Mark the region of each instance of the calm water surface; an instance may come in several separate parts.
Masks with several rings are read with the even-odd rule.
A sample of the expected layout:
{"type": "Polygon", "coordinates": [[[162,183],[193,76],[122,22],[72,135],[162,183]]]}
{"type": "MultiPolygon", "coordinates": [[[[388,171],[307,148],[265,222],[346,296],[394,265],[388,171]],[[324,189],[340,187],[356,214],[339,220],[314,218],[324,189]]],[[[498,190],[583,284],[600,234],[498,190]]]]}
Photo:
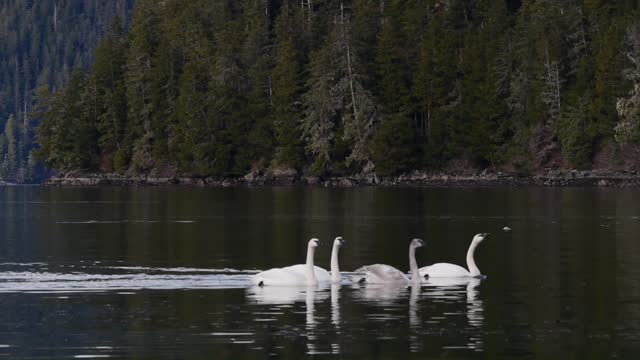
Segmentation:
{"type": "Polygon", "coordinates": [[[640,351],[640,206],[639,190],[613,189],[482,188],[474,189],[334,189],[270,188],[244,189],[140,188],[49,189],[36,187],[1,187],[0,196],[0,357],[15,359],[88,358],[179,359],[351,358],[358,359],[577,359],[634,358],[640,351]],[[341,269],[349,272],[362,265],[383,262],[407,271],[407,245],[414,236],[427,240],[427,246],[417,251],[419,265],[443,261],[463,264],[468,243],[478,231],[493,234],[478,248],[476,259],[487,280],[428,283],[420,288],[359,286],[260,288],[250,286],[247,278],[258,270],[304,262],[307,239],[318,236],[324,243],[317,252],[316,263],[328,269],[332,239],[340,234],[348,241],[341,254],[341,269]],[[514,229],[503,233],[503,225],[514,229]]]}

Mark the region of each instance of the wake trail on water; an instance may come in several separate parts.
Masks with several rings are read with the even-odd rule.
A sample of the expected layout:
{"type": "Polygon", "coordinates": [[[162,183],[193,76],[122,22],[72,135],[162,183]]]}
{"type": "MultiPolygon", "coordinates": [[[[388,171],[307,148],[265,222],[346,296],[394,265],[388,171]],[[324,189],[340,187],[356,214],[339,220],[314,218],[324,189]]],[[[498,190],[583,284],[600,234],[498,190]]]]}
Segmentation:
{"type": "Polygon", "coordinates": [[[169,223],[188,224],[195,223],[197,222],[194,220],[137,220],[84,220],[80,221],[56,221],[55,224],[110,224],[133,223],[160,223],[162,222],[169,223]]]}
{"type": "Polygon", "coordinates": [[[0,268],[5,267],[14,268],[0,271],[0,293],[44,293],[48,292],[61,293],[103,292],[129,290],[157,290],[222,289],[245,288],[251,285],[250,277],[256,271],[245,271],[225,268],[221,269],[206,269],[179,267],[171,268],[138,267],[130,266],[93,267],[89,269],[84,267],[82,272],[75,271],[74,266],[62,267],[61,271],[51,271],[41,263],[0,263],[0,268]]]}

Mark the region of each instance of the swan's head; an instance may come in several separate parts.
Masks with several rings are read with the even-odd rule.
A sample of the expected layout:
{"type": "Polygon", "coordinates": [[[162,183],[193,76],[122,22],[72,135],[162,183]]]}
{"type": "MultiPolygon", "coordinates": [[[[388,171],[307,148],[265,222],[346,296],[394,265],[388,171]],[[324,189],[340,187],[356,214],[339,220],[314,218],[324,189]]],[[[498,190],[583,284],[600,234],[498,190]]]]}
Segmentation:
{"type": "Polygon", "coordinates": [[[480,234],[476,234],[473,239],[473,243],[479,244],[481,242],[487,237],[489,236],[489,233],[478,233],[480,234]]]}
{"type": "Polygon", "coordinates": [[[413,239],[410,245],[411,248],[418,248],[424,246],[424,241],[421,239],[413,239]]]}
{"type": "Polygon", "coordinates": [[[313,238],[309,240],[308,245],[309,248],[314,248],[318,247],[320,242],[319,239],[315,238],[313,238]]]}
{"type": "Polygon", "coordinates": [[[339,236],[335,238],[334,243],[334,247],[337,246],[339,247],[343,245],[345,241],[344,240],[342,237],[339,236]]]}

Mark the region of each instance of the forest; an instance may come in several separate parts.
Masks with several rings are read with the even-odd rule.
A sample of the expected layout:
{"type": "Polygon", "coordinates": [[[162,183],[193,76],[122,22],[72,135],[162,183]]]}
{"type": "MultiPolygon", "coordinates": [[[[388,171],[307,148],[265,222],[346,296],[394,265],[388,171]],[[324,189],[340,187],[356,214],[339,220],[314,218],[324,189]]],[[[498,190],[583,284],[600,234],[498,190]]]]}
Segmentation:
{"type": "Polygon", "coordinates": [[[104,36],[116,17],[120,18],[125,22],[130,18],[133,0],[113,0],[107,1],[85,0],[0,0],[0,180],[9,180],[13,182],[35,182],[46,174],[40,162],[29,156],[32,149],[37,146],[33,138],[40,120],[31,114],[36,100],[35,89],[41,86],[47,87],[52,92],[63,90],[74,70],[88,69],[92,63],[94,50],[97,44],[104,36]]]}
{"type": "MultiPolygon", "coordinates": [[[[93,54],[93,63],[85,70],[76,66],[63,87],[50,85],[57,81],[40,81],[29,116],[38,122],[32,159],[61,174],[75,171],[130,174],[210,176],[241,176],[250,172],[289,168],[310,176],[336,176],[367,172],[388,176],[419,169],[493,168],[528,175],[547,168],[596,168],[603,163],[625,165],[633,161],[640,135],[640,8],[637,0],[248,0],[136,0],[129,27],[115,20],[93,54]]],[[[19,123],[22,95],[16,95],[9,122],[19,123]]],[[[12,141],[5,130],[4,151],[12,141]]]]}

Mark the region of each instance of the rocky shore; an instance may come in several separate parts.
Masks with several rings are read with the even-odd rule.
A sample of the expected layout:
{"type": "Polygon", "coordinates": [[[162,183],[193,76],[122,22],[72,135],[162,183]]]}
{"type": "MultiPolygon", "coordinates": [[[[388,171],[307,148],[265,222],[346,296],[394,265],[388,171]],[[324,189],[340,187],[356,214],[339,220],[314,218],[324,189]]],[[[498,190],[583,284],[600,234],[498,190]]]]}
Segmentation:
{"type": "Polygon", "coordinates": [[[274,172],[253,172],[241,177],[204,177],[181,176],[162,177],[143,175],[128,176],[116,174],[71,174],[55,176],[45,182],[44,186],[158,186],[175,185],[220,187],[243,186],[279,186],[304,185],[326,187],[389,186],[519,186],[556,186],[561,187],[572,186],[609,187],[640,187],[640,174],[634,171],[566,170],[552,170],[539,174],[528,176],[517,175],[512,173],[483,171],[454,174],[440,172],[418,171],[392,177],[379,177],[372,173],[347,176],[323,178],[301,175],[297,171],[291,169],[274,172]]]}

